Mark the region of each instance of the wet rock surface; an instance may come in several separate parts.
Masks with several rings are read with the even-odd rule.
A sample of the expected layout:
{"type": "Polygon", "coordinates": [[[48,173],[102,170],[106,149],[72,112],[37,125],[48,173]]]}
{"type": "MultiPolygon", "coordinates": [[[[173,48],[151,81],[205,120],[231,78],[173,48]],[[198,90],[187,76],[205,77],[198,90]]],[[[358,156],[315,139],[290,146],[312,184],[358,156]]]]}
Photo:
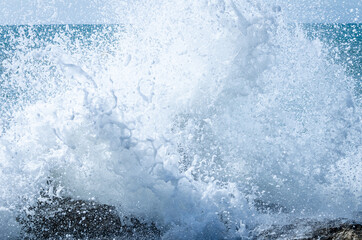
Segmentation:
{"type": "MultiPolygon", "coordinates": [[[[77,200],[67,197],[55,197],[54,195],[42,194],[35,204],[23,210],[16,219],[22,228],[21,239],[54,239],[58,240],[63,239],[161,239],[161,230],[157,228],[154,223],[148,223],[140,219],[133,216],[124,216],[120,217],[117,209],[113,206],[98,203],[94,201],[86,200],[77,200]]],[[[316,239],[321,240],[362,240],[362,224],[343,219],[319,221],[307,219],[298,219],[286,225],[273,225],[266,229],[254,229],[254,234],[251,238],[256,240],[265,239],[312,240],[316,239]]],[[[268,212],[274,206],[266,205],[268,212]]]]}
{"type": "Polygon", "coordinates": [[[90,201],[82,200],[76,200],[69,198],[52,197],[54,198],[43,198],[34,205],[26,209],[18,216],[17,220],[20,224],[22,228],[22,239],[115,239],[155,239],[159,238],[160,232],[153,223],[151,224],[146,223],[141,220],[134,217],[124,217],[120,218],[115,207],[90,201]]]}
{"type": "Polygon", "coordinates": [[[306,240],[362,240],[362,224],[354,222],[343,219],[341,219],[330,221],[319,221],[307,220],[299,220],[288,225],[280,226],[273,226],[267,230],[261,231],[254,239],[271,239],[306,240]]]}
{"type": "Polygon", "coordinates": [[[306,238],[305,240],[313,239],[328,240],[337,240],[341,239],[346,240],[361,240],[362,238],[362,225],[360,224],[345,224],[336,227],[317,229],[317,230],[313,232],[313,234],[311,238],[306,238]]]}

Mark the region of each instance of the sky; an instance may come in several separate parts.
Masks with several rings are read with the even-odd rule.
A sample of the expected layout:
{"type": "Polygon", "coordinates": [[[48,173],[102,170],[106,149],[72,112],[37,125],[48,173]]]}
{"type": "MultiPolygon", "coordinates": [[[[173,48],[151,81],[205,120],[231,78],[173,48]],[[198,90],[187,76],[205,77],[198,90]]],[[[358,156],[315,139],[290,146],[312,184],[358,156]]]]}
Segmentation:
{"type": "MultiPolygon", "coordinates": [[[[117,23],[114,17],[116,11],[122,11],[122,3],[136,0],[0,0],[0,25],[21,24],[48,24],[65,23],[73,24],[96,23],[117,23]]],[[[360,13],[362,10],[362,0],[264,0],[267,2],[273,2],[281,7],[283,13],[288,21],[293,22],[361,22],[360,13]]]]}

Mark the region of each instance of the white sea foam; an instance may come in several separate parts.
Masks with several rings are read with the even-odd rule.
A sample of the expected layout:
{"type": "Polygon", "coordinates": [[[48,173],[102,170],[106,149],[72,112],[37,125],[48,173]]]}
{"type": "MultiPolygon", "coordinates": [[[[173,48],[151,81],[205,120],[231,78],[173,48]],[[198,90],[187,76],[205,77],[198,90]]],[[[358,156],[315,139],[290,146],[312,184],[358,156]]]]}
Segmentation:
{"type": "MultiPolygon", "coordinates": [[[[361,211],[360,171],[361,147],[361,108],[355,102],[352,92],[353,80],[345,75],[343,68],[330,62],[321,42],[308,40],[302,30],[284,25],[281,13],[273,11],[275,7],[255,1],[216,1],[156,1],[131,3],[119,17],[124,25],[112,42],[85,47],[60,34],[57,41],[37,50],[29,49],[31,42],[24,38],[14,56],[5,65],[9,89],[15,89],[21,93],[11,113],[12,118],[0,139],[0,211],[15,211],[34,202],[49,178],[58,186],[58,194],[83,199],[91,199],[118,207],[120,214],[131,214],[162,226],[164,239],[233,238],[247,236],[255,225],[279,221],[283,218],[312,217],[352,217],[355,212],[361,211]]],[[[0,227],[8,230],[6,221],[12,214],[5,214],[0,227]]]]}

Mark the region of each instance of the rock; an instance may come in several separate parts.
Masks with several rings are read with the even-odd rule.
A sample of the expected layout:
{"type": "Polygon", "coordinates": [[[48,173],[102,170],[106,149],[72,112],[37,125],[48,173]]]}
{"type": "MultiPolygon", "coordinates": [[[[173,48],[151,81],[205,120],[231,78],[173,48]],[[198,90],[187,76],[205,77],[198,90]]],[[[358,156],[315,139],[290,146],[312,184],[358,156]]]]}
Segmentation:
{"type": "Polygon", "coordinates": [[[115,207],[98,203],[94,201],[76,200],[70,198],[52,197],[46,197],[38,200],[35,206],[28,207],[18,216],[17,220],[20,224],[22,228],[22,237],[26,239],[62,239],[66,238],[71,239],[106,239],[119,237],[126,239],[134,238],[139,239],[143,237],[150,239],[156,239],[160,237],[160,232],[156,227],[154,223],[149,224],[144,222],[140,219],[131,216],[120,218],[115,207]]]}
{"type": "Polygon", "coordinates": [[[301,219],[296,221],[291,224],[280,226],[275,225],[266,230],[260,231],[261,232],[256,231],[255,239],[271,239],[306,240],[316,240],[314,239],[323,240],[362,240],[362,224],[354,222],[343,219],[339,219],[331,221],[318,221],[305,219],[301,219]]]}
{"type": "Polygon", "coordinates": [[[322,240],[361,240],[362,238],[362,225],[360,224],[342,224],[342,225],[335,227],[328,228],[328,227],[315,230],[312,234],[312,238],[305,238],[305,240],[319,239],[322,240]]]}

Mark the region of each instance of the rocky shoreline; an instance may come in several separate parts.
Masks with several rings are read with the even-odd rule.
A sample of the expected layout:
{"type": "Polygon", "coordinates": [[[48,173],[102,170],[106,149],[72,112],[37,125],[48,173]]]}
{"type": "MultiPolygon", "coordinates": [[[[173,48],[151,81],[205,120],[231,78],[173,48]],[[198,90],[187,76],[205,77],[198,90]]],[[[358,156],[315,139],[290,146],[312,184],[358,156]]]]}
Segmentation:
{"type": "Polygon", "coordinates": [[[307,219],[300,219],[290,224],[281,226],[273,226],[266,230],[259,232],[255,239],[259,240],[263,239],[276,240],[312,240],[362,240],[362,225],[358,223],[344,219],[329,220],[323,221],[318,221],[307,219]]]}
{"type": "MultiPolygon", "coordinates": [[[[141,219],[132,216],[120,217],[115,207],[87,200],[75,200],[68,197],[64,198],[60,197],[51,197],[47,196],[39,199],[35,205],[26,209],[18,216],[17,220],[21,226],[22,230],[21,235],[21,239],[55,239],[53,240],[62,239],[162,239],[162,231],[153,223],[147,223],[141,219]]],[[[362,224],[341,219],[330,221],[317,221],[305,219],[301,219],[290,224],[281,226],[272,226],[266,230],[260,230],[256,229],[250,239],[266,239],[275,240],[279,239],[312,240],[316,239],[323,240],[362,240],[362,224]]]]}
{"type": "Polygon", "coordinates": [[[53,197],[51,198],[48,197],[39,199],[35,206],[30,207],[22,212],[17,219],[22,228],[21,233],[22,239],[38,239],[36,240],[48,239],[111,239],[115,238],[120,239],[142,239],[143,235],[147,239],[158,239],[160,236],[160,230],[156,228],[155,224],[150,224],[131,216],[121,218],[118,213],[115,207],[87,200],[76,200],[69,198],[53,197]]]}

